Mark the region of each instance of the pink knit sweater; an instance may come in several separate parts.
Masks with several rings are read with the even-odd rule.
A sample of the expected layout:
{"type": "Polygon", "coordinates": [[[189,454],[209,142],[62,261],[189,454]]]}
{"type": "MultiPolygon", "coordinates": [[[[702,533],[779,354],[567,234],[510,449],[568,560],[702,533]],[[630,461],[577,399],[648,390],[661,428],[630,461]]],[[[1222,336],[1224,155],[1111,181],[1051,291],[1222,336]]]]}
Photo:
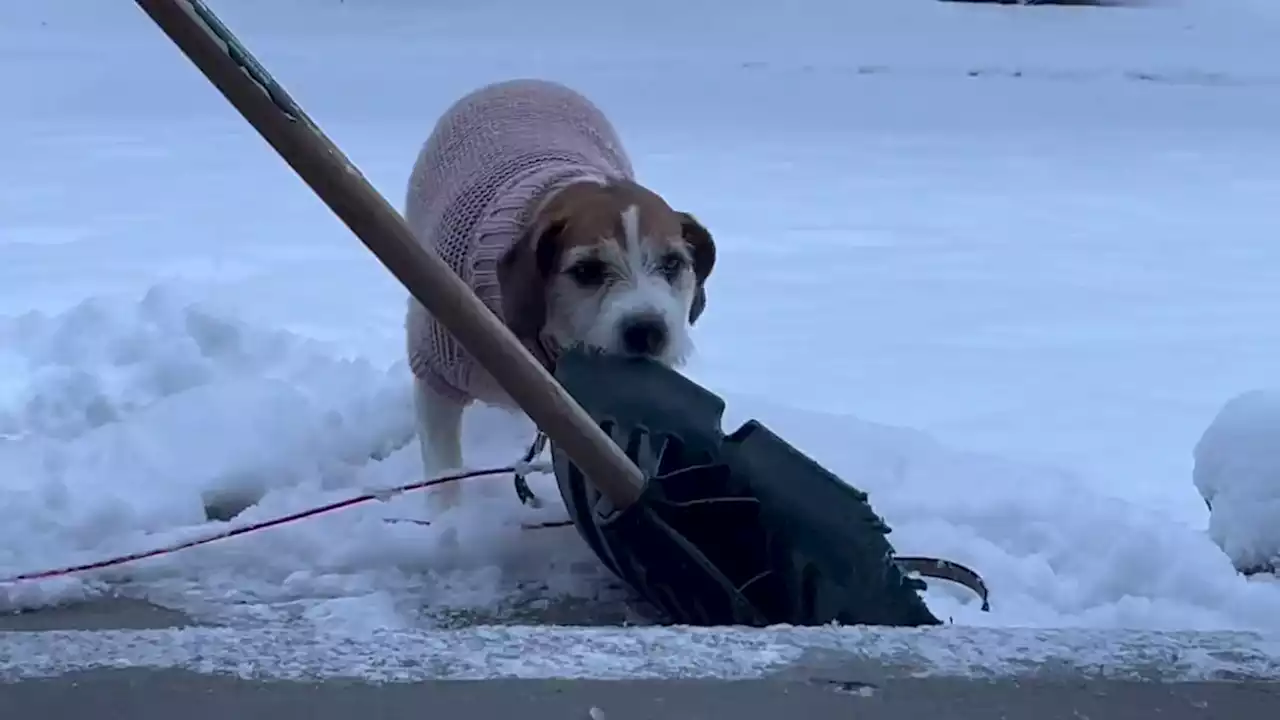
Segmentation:
{"type": "MultiPolygon", "coordinates": [[[[408,184],[405,219],[421,244],[438,253],[496,315],[504,316],[495,266],[528,224],[533,207],[553,191],[583,177],[632,178],[632,167],[610,122],[589,100],[561,84],[523,78],[485,86],[461,98],[441,116],[417,158],[408,184]]],[[[438,391],[461,401],[473,398],[489,403],[508,403],[508,398],[496,382],[416,300],[410,297],[406,328],[409,364],[415,375],[431,384],[438,391]]]]}

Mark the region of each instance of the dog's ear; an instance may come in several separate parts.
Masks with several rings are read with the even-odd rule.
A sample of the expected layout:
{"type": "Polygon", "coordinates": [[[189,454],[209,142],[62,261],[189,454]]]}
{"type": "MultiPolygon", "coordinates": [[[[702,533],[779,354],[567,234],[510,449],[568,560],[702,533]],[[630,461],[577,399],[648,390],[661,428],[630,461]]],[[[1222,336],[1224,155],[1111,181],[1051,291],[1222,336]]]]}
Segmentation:
{"type": "Polygon", "coordinates": [[[546,284],[559,258],[560,246],[559,237],[565,227],[563,221],[553,220],[533,224],[502,257],[497,265],[497,276],[500,288],[504,320],[513,333],[522,340],[536,340],[546,321],[546,284]]]}
{"type": "Polygon", "coordinates": [[[690,214],[685,212],[679,212],[681,232],[691,251],[696,282],[695,294],[690,311],[689,321],[692,325],[702,313],[706,304],[705,282],[712,271],[716,258],[716,250],[713,238],[709,231],[690,214]]]}

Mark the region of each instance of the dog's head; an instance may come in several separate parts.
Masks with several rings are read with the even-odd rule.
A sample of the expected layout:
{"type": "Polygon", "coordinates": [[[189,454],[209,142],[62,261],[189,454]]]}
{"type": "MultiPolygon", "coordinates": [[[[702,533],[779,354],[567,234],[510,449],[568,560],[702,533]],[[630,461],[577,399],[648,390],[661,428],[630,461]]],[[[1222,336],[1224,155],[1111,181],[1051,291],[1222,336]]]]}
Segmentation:
{"type": "Polygon", "coordinates": [[[528,227],[498,265],[505,321],[518,337],[527,340],[545,337],[561,349],[581,345],[610,353],[651,357],[672,367],[681,364],[692,348],[688,330],[706,307],[705,282],[715,264],[715,248],[711,233],[689,214],[672,209],[661,197],[633,181],[582,181],[567,186],[537,208],[528,227]]]}

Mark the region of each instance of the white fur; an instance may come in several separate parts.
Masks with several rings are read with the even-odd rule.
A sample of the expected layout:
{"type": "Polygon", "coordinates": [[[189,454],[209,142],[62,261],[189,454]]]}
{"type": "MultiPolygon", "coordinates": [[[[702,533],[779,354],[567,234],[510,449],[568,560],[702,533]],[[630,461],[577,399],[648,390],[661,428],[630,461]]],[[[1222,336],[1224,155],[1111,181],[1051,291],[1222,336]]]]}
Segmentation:
{"type": "Polygon", "coordinates": [[[687,265],[673,284],[659,273],[658,265],[671,246],[656,239],[639,236],[638,208],[631,206],[622,213],[622,223],[626,237],[620,239],[604,238],[593,247],[575,248],[561,258],[561,271],[566,270],[585,257],[591,257],[604,262],[610,269],[610,280],[596,288],[585,288],[563,273],[553,278],[548,291],[547,333],[556,343],[566,347],[580,344],[612,353],[624,354],[620,331],[626,321],[640,314],[654,314],[662,319],[670,339],[666,349],[654,359],[670,366],[680,366],[692,351],[688,317],[695,290],[695,280],[687,250],[681,250],[687,265]]]}
{"type": "MultiPolygon", "coordinates": [[[[623,354],[622,329],[626,322],[641,313],[660,317],[667,328],[668,344],[654,359],[669,366],[680,366],[692,350],[688,319],[696,285],[690,254],[683,242],[641,236],[639,210],[634,204],[622,212],[623,238],[602,238],[594,246],[575,248],[563,255],[558,273],[551,278],[547,291],[546,336],[562,348],[583,345],[610,353],[623,354]],[[609,267],[608,280],[597,287],[582,287],[566,271],[585,257],[597,259],[609,267]],[[680,252],[685,265],[673,282],[662,275],[660,262],[671,252],[680,252]]],[[[437,476],[462,467],[461,422],[466,405],[434,391],[425,381],[416,380],[414,392],[418,434],[427,476],[437,476]]],[[[434,486],[428,494],[437,511],[444,511],[459,504],[461,489],[456,481],[434,486]]]]}
{"type": "MultiPolygon", "coordinates": [[[[414,398],[416,427],[424,470],[428,478],[437,477],[462,468],[461,421],[465,405],[433,389],[429,383],[419,378],[414,379],[414,398]]],[[[458,504],[461,488],[458,482],[449,482],[429,488],[428,499],[442,511],[458,504]]]]}

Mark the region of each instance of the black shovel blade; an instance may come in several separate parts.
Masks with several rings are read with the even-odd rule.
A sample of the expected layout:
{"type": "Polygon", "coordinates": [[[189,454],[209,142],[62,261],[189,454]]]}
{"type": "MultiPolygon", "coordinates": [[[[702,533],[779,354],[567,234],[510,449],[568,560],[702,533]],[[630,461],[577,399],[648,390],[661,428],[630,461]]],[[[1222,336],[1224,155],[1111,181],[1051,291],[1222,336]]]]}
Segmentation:
{"type": "Polygon", "coordinates": [[[620,512],[611,507],[564,454],[553,446],[555,472],[562,497],[580,535],[613,573],[680,625],[819,625],[828,623],[912,626],[940,624],[918,593],[925,583],[906,576],[894,561],[888,526],[874,513],[865,494],[840,480],[753,419],[727,437],[720,430],[725,402],[719,397],[658,362],[575,350],[560,357],[555,377],[642,471],[647,479],[640,501],[620,512]]]}

